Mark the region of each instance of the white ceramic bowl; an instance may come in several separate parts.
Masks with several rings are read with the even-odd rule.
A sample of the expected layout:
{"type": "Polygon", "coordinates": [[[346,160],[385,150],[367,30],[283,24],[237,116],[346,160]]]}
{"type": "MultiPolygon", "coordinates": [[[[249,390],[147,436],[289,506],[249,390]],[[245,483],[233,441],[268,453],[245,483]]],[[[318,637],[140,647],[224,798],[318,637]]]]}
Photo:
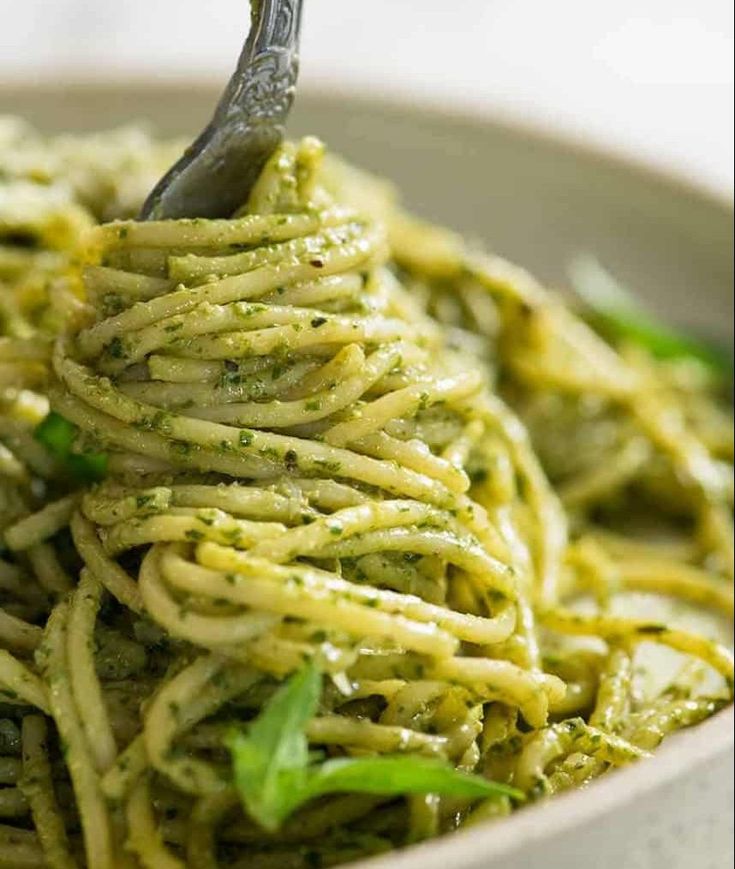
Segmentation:
{"type": "MultiPolygon", "coordinates": [[[[481,239],[498,252],[520,262],[550,282],[561,281],[568,258],[581,251],[592,252],[671,321],[726,339],[732,339],[732,206],[726,199],[720,201],[679,180],[568,142],[485,119],[376,100],[366,95],[334,93],[300,94],[291,126],[295,132],[315,132],[346,156],[399,182],[409,204],[422,213],[481,239]]],[[[648,761],[608,776],[585,790],[569,793],[500,821],[353,866],[375,869],[695,869],[726,869],[733,865],[733,714],[730,708],[699,726],[673,737],[648,761]]],[[[162,134],[197,131],[213,106],[216,89],[203,84],[127,83],[0,87],[0,112],[18,113],[48,129],[97,129],[136,119],[150,120],[162,134]]]]}

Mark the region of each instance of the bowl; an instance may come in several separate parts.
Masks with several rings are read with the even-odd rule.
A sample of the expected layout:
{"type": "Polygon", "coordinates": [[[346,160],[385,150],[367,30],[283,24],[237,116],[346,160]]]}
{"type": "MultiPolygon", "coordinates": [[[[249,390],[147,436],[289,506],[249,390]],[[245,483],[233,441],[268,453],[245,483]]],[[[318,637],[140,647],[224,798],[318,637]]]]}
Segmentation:
{"type": "MultiPolygon", "coordinates": [[[[687,181],[543,132],[454,111],[376,99],[368,93],[330,91],[300,93],[290,127],[295,133],[315,132],[332,147],[356,162],[397,181],[408,205],[422,214],[478,238],[495,251],[522,264],[551,284],[562,283],[569,258],[580,252],[591,252],[669,321],[732,342],[733,302],[733,213],[730,199],[703,192],[687,181]]],[[[587,787],[524,810],[511,817],[357,864],[354,869],[583,869],[725,869],[733,864],[733,708],[669,739],[652,759],[615,773],[587,787]]],[[[0,86],[0,113],[17,113],[46,130],[93,130],[139,119],[150,122],[160,134],[189,133],[200,128],[213,107],[218,87],[204,82],[162,83],[134,81],[0,86]]]]}

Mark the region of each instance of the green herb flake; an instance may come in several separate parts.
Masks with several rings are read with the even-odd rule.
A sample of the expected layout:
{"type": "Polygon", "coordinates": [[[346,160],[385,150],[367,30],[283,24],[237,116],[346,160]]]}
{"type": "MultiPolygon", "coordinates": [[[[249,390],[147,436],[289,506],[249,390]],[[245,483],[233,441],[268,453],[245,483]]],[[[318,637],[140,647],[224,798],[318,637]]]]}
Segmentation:
{"type": "Polygon", "coordinates": [[[247,429],[242,429],[239,434],[239,442],[241,446],[246,447],[250,446],[253,442],[255,436],[253,432],[247,429]]]}

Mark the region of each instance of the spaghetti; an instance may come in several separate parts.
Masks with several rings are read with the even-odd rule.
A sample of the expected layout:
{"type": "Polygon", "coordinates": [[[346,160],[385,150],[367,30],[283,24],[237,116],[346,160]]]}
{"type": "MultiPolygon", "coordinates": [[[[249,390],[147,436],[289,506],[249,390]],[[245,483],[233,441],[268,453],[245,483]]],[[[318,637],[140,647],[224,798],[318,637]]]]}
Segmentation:
{"type": "Polygon", "coordinates": [[[355,793],[312,800],[272,835],[243,812],[230,769],[225,735],[234,724],[250,721],[306,659],[318,661],[324,675],[317,713],[305,728],[311,750],[337,757],[418,753],[514,786],[532,800],[573,787],[648,754],[667,734],[711,715],[732,697],[732,656],[713,628],[683,624],[676,607],[732,619],[731,453],[727,453],[728,412],[718,407],[714,383],[691,362],[662,363],[636,348],[608,342],[521,270],[469,250],[455,236],[407,217],[378,183],[325,156],[319,142],[286,143],[267,164],[246,206],[230,220],[114,221],[84,233],[83,293],[68,263],[56,271],[64,299],[53,345],[11,336],[0,340],[12,377],[37,364],[38,379],[14,382],[9,408],[32,388],[49,401],[60,430],[74,433],[51,457],[6,411],[2,429],[6,549],[0,564],[0,686],[5,704],[0,712],[0,813],[0,866],[180,867],[333,865],[511,812],[514,799],[355,793]],[[69,457],[104,456],[104,480],[83,485],[69,473],[69,457]]]}

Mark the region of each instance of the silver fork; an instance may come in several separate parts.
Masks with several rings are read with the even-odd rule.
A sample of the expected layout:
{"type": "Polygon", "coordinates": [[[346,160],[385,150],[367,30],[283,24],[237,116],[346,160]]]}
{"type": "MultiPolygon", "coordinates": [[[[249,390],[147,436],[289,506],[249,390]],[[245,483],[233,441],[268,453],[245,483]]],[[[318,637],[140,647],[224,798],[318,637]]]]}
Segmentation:
{"type": "Polygon", "coordinates": [[[246,199],[265,162],[283,138],[285,122],[294,97],[298,68],[298,49],[302,0],[251,0],[251,27],[235,71],[231,77],[208,125],[171,169],[160,180],[145,201],[140,216],[142,220],[194,217],[230,217],[246,199]]]}

